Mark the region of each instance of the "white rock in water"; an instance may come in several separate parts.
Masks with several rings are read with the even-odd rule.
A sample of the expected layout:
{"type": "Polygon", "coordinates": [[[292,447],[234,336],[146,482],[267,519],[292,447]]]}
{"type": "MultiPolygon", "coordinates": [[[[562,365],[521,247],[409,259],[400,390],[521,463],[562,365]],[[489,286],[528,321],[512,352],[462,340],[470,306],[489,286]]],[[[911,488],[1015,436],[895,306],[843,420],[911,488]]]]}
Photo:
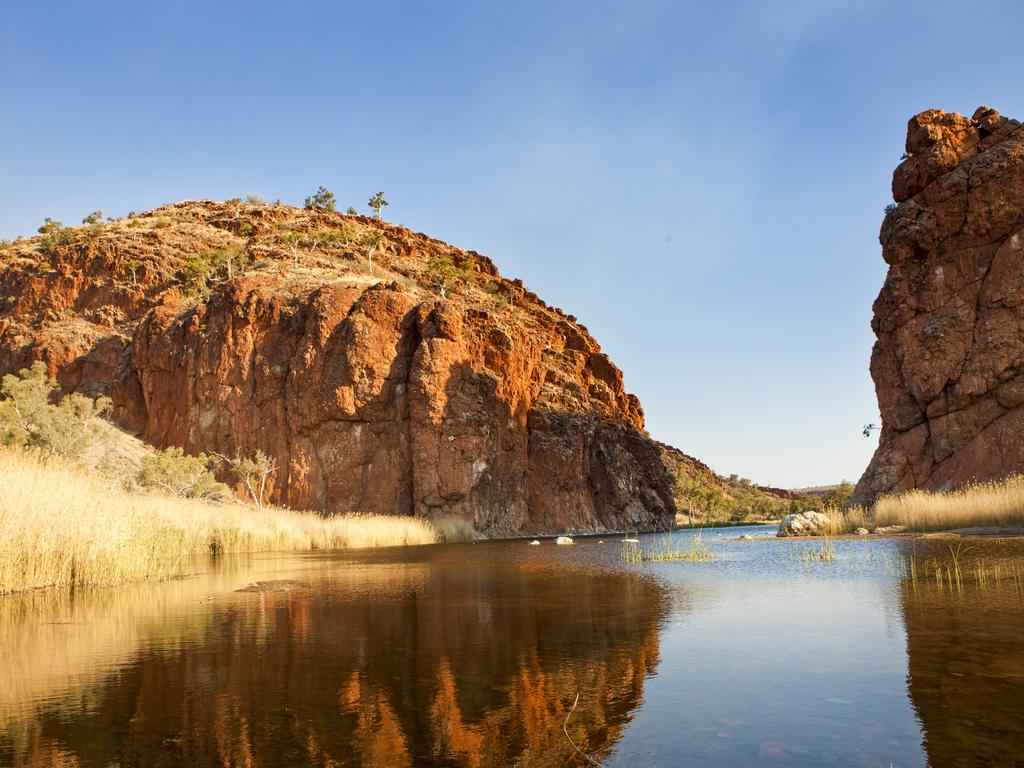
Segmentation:
{"type": "Polygon", "coordinates": [[[639,539],[637,538],[628,538],[628,537],[623,539],[624,544],[625,543],[639,543],[639,539]]]}
{"type": "Polygon", "coordinates": [[[787,515],[781,521],[777,533],[778,537],[816,535],[829,532],[830,520],[825,514],[812,510],[808,510],[804,512],[787,515]]]}
{"type": "Polygon", "coordinates": [[[570,545],[574,543],[572,538],[565,536],[560,536],[556,538],[555,544],[560,545],[570,545]]]}
{"type": "Polygon", "coordinates": [[[529,545],[534,546],[538,546],[542,543],[540,541],[535,539],[530,542],[529,541],[529,545]]]}

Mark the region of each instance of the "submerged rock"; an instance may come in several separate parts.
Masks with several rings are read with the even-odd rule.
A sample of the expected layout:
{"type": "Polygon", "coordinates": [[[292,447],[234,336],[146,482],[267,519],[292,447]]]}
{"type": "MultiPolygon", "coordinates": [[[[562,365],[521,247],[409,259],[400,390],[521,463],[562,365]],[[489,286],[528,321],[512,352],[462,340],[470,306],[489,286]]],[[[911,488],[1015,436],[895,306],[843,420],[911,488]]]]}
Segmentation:
{"type": "Polygon", "coordinates": [[[236,592],[249,593],[286,592],[298,589],[308,589],[309,585],[303,582],[287,579],[278,580],[258,581],[235,590],[236,592]]]}
{"type": "Polygon", "coordinates": [[[780,537],[814,535],[822,534],[829,531],[830,519],[822,513],[812,510],[787,515],[781,521],[776,535],[780,537]]]}
{"type": "Polygon", "coordinates": [[[540,541],[535,539],[530,542],[529,543],[530,546],[538,546],[542,543],[540,541]]]}

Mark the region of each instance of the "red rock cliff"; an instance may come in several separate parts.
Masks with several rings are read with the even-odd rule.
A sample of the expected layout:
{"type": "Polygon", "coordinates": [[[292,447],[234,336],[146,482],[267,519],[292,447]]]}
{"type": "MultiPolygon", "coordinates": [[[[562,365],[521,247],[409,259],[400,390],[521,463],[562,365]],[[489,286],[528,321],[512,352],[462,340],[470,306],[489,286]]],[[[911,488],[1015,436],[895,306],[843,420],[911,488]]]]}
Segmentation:
{"type": "Polygon", "coordinates": [[[259,448],[278,460],[271,500],[294,508],[465,517],[490,534],[664,527],[672,518],[671,482],[656,445],[645,436],[641,404],[624,390],[621,373],[576,319],[546,305],[519,282],[502,279],[489,259],[373,219],[273,205],[230,203],[180,203],[126,219],[15,242],[0,249],[0,374],[42,358],[66,388],[112,396],[116,421],[154,445],[250,456],[259,448]]]}
{"type": "Polygon", "coordinates": [[[879,235],[889,272],[875,304],[872,325],[877,337],[870,364],[883,421],[879,447],[855,490],[854,501],[869,504],[881,494],[915,488],[942,490],[1024,471],[1024,170],[1024,127],[983,106],[970,118],[937,110],[924,111],[909,121],[905,158],[893,175],[893,195],[898,205],[887,214],[879,235]]]}

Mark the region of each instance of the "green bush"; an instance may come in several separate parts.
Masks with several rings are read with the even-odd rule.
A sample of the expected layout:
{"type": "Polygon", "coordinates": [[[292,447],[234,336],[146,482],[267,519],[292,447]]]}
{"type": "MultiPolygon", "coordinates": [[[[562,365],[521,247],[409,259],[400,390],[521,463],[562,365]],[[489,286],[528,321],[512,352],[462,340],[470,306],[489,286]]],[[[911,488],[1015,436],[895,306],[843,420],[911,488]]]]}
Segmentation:
{"type": "Polygon", "coordinates": [[[468,285],[476,282],[476,273],[471,267],[469,260],[465,260],[457,266],[448,255],[439,255],[431,258],[428,262],[428,269],[432,283],[438,290],[442,298],[447,298],[448,292],[461,285],[468,285]]]}
{"type": "Polygon", "coordinates": [[[180,269],[181,276],[185,293],[189,295],[204,294],[208,289],[208,281],[213,272],[213,267],[206,253],[191,254],[180,269]]]}
{"type": "Polygon", "coordinates": [[[322,230],[316,230],[325,245],[338,245],[342,246],[347,245],[355,239],[356,233],[355,228],[347,224],[345,224],[340,227],[322,230]]]}
{"type": "Polygon", "coordinates": [[[75,235],[72,229],[66,227],[60,222],[46,217],[43,225],[38,228],[38,232],[44,236],[39,239],[39,246],[42,252],[48,254],[52,254],[58,246],[72,244],[75,240],[75,235]]]}
{"type": "Polygon", "coordinates": [[[173,496],[192,498],[228,498],[231,494],[227,486],[217,481],[210,467],[212,459],[201,452],[198,456],[187,455],[180,447],[171,447],[144,458],[135,479],[139,486],[161,490],[173,496]]]}
{"type": "Polygon", "coordinates": [[[94,211],[82,219],[82,223],[90,225],[100,223],[103,219],[103,212],[98,210],[94,211]]]}
{"type": "Polygon", "coordinates": [[[65,457],[79,458],[85,450],[102,441],[101,419],[111,409],[111,401],[104,397],[93,399],[77,393],[64,396],[55,402],[61,387],[48,376],[46,363],[37,360],[27,369],[23,369],[16,375],[6,374],[0,382],[0,445],[34,447],[65,457]]]}
{"type": "Polygon", "coordinates": [[[204,295],[209,289],[211,284],[222,274],[228,280],[232,279],[235,269],[242,268],[250,263],[251,257],[241,248],[233,246],[225,246],[220,248],[210,249],[197,254],[190,255],[180,269],[181,277],[186,295],[204,295]]]}

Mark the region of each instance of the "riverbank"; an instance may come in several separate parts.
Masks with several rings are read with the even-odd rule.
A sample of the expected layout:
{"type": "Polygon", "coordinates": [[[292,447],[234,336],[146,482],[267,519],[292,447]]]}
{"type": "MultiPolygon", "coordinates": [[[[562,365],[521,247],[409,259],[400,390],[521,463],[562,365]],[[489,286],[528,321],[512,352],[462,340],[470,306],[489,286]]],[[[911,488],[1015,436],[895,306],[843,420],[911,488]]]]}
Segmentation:
{"type": "Polygon", "coordinates": [[[60,458],[17,449],[0,449],[0,594],[46,588],[67,588],[84,585],[107,585],[180,576],[182,562],[196,553],[360,548],[435,543],[439,533],[426,522],[412,517],[365,515],[324,516],[271,507],[258,507],[235,502],[221,503],[149,493],[127,491],[98,472],[60,458]]]}
{"type": "Polygon", "coordinates": [[[1024,529],[1024,476],[1015,475],[996,482],[970,485],[958,490],[943,492],[912,490],[898,495],[882,496],[870,511],[857,507],[831,515],[835,533],[854,533],[859,527],[871,530],[893,527],[904,529],[892,533],[920,533],[962,531],[969,535],[971,531],[1014,530],[1024,529]]]}

